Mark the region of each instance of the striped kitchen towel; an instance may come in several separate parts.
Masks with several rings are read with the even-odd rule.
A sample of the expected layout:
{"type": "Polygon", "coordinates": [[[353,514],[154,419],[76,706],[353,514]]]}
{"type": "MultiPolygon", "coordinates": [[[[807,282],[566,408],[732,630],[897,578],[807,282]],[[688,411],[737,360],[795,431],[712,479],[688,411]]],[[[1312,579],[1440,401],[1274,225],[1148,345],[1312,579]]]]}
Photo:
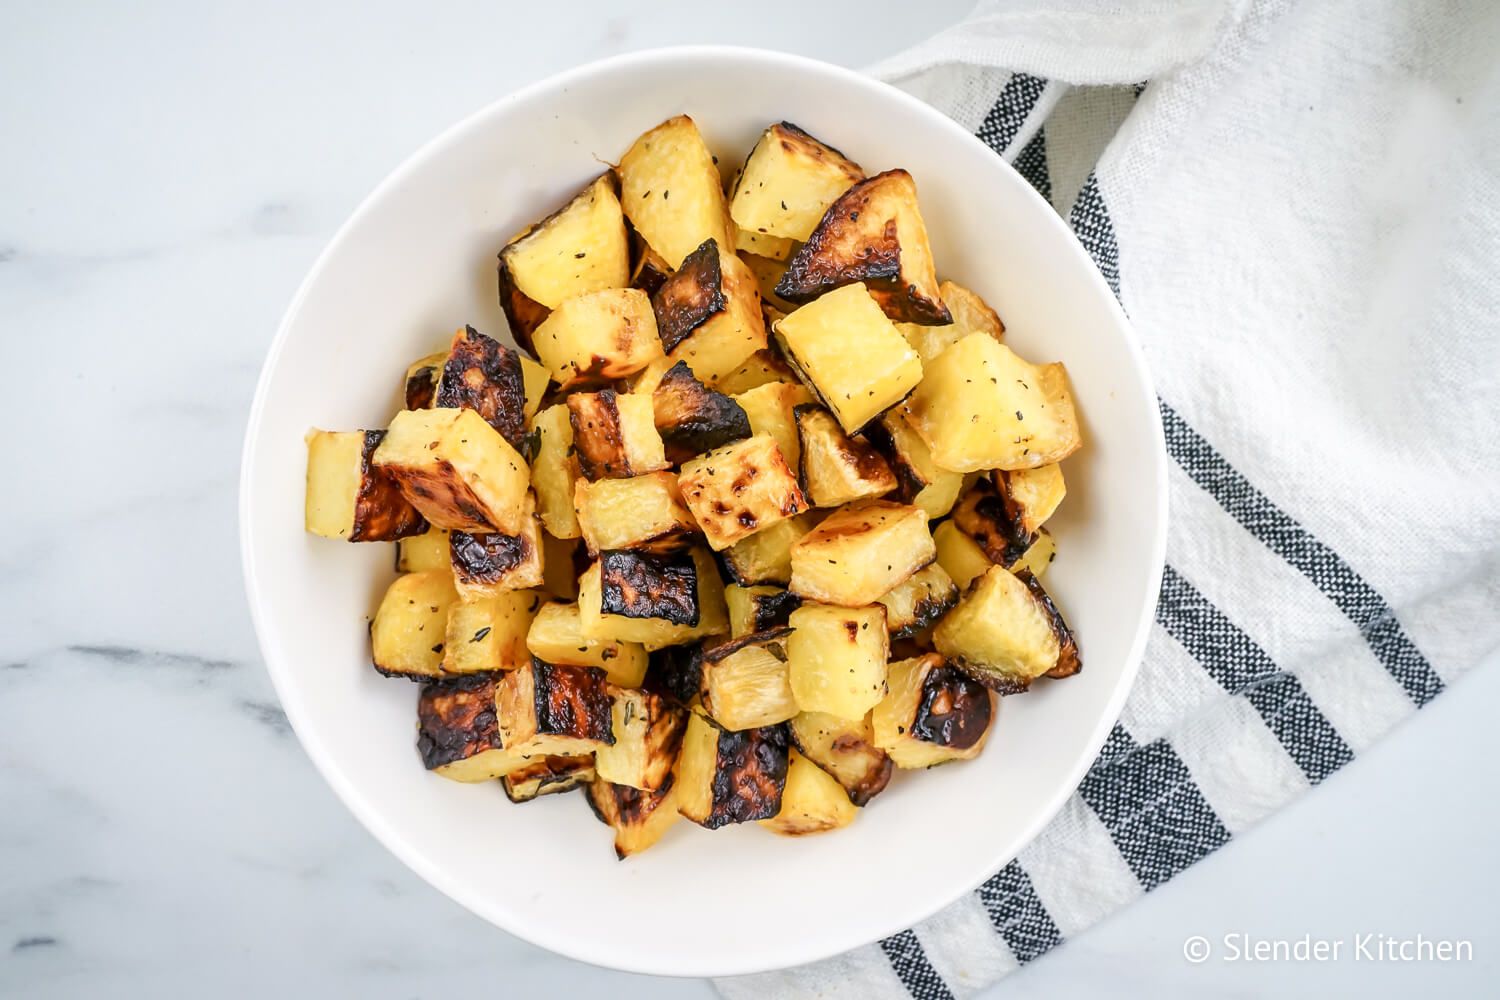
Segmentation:
{"type": "Polygon", "coordinates": [[[944,998],[969,996],[1169,879],[1343,766],[1500,644],[1500,337],[1493,331],[1500,312],[1500,81],[1491,46],[1500,33],[1500,4],[1338,0],[1301,4],[1251,0],[1111,3],[1108,15],[1086,0],[985,2],[966,22],[875,70],[945,110],[1008,160],[1067,218],[1131,316],[1155,377],[1170,458],[1170,540],[1155,626],[1137,685],[1104,750],[1060,815],[1021,855],[968,896],[914,929],[814,966],[717,982],[726,997],[944,998]]]}

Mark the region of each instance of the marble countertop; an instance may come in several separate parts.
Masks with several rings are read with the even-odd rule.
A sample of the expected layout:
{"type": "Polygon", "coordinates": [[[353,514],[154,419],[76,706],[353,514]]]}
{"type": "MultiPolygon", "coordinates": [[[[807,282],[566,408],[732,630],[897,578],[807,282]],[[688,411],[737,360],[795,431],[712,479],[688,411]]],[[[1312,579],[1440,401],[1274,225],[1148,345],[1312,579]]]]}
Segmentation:
{"type": "MultiPolygon", "coordinates": [[[[747,7],[591,3],[415,3],[6,5],[0,15],[0,337],[9,384],[4,403],[11,457],[0,607],[0,994],[30,997],[220,995],[449,996],[482,988],[501,994],[711,997],[708,983],[624,975],[560,959],[497,931],[431,889],[374,842],[322,783],[290,732],[260,663],[242,595],[235,509],[241,434],[261,359],[295,286],[337,226],[378,180],[432,134],[516,86],[594,57],[650,46],[714,40],[780,48],[863,66],[961,17],[969,0],[867,6],[852,28],[835,6],[774,0],[747,7]]],[[[1500,707],[1500,671],[1482,669],[1321,789],[1154,894],[995,987],[993,998],[1100,992],[1125,985],[1157,995],[1326,994],[1332,986],[1371,995],[1478,990],[1496,980],[1500,919],[1483,890],[1496,887],[1494,798],[1473,793],[1500,786],[1500,761],[1486,751],[1500,707]],[[1377,931],[1470,937],[1476,961],[1443,967],[1186,964],[1182,939],[1240,929],[1266,936],[1377,931]]]]}

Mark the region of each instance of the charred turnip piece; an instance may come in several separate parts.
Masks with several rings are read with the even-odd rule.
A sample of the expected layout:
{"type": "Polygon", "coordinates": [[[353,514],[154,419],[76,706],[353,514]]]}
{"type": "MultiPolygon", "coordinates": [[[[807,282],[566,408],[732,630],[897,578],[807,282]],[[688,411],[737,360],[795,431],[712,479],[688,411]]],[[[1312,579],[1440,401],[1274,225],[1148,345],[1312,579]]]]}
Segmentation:
{"type": "Polygon", "coordinates": [[[308,454],[305,501],[305,530],[320,536],[354,542],[395,540],[422,534],[427,528],[427,522],[404,495],[397,482],[370,460],[387,432],[376,430],[334,432],[314,430],[307,435],[308,454]]]}
{"type": "Polygon", "coordinates": [[[621,201],[625,214],[646,243],[659,253],[669,267],[677,269],[691,252],[711,238],[721,246],[733,245],[719,171],[693,120],[684,114],[666,121],[640,136],[624,155],[617,169],[621,184],[621,201]]]}
{"type": "Polygon", "coordinates": [[[943,619],[933,634],[934,647],[954,664],[981,683],[1003,694],[1024,691],[1035,678],[1056,670],[1061,677],[1078,670],[1077,647],[1060,614],[1034,577],[1024,570],[1020,577],[996,565],[977,578],[954,610],[943,619]]]}
{"type": "Polygon", "coordinates": [[[756,352],[735,369],[714,382],[714,387],[717,391],[733,396],[772,383],[792,383],[796,380],[795,372],[772,350],[768,349],[756,352]]]}
{"type": "Polygon", "coordinates": [[[697,533],[697,525],[683,501],[676,475],[667,470],[625,479],[601,479],[591,483],[580,479],[575,485],[575,507],[581,532],[591,556],[608,549],[634,549],[644,551],[668,552],[688,547],[697,533]]]}
{"type": "Polygon", "coordinates": [[[788,763],[788,738],[784,724],[730,733],[702,714],[692,712],[676,770],[677,807],[681,815],[709,829],[774,817],[779,811],[788,763]]]}
{"type": "Polygon", "coordinates": [[[707,388],[698,380],[685,362],[678,362],[661,376],[652,395],[655,424],[663,440],[668,462],[679,464],[714,448],[751,436],[751,428],[747,415],[740,405],[722,393],[707,388]]]}
{"type": "Polygon", "coordinates": [[[728,301],[723,288],[722,259],[718,244],[710,238],[683,259],[681,266],[652,294],[652,304],[663,349],[669,353],[701,326],[726,311],[728,301]]]}
{"type": "Polygon", "coordinates": [[[596,816],[614,831],[614,845],[617,856],[621,860],[652,847],[679,817],[673,780],[670,775],[663,787],[655,791],[646,791],[597,779],[586,788],[589,802],[596,816]]]}
{"type": "Polygon", "coordinates": [[[466,601],[510,591],[538,587],[544,583],[541,529],[534,513],[534,503],[528,495],[526,502],[527,515],[519,532],[514,533],[450,531],[450,559],[458,592],[466,601]]]}
{"type": "Polygon", "coordinates": [[[797,706],[803,711],[827,713],[845,719],[861,719],[885,694],[886,668],[889,646],[884,607],[878,605],[862,608],[848,608],[805,603],[789,616],[789,625],[793,631],[786,645],[789,683],[797,706]]]}
{"type": "Polygon", "coordinates": [[[791,302],[806,302],[853,283],[864,283],[891,320],[934,325],[951,323],[951,314],[942,301],[925,226],[919,210],[915,183],[905,170],[890,170],[855,184],[835,201],[791,261],[776,288],[777,294],[791,302]]]}
{"type": "Polygon", "coordinates": [[[575,483],[582,475],[577,459],[573,452],[573,433],[569,407],[559,402],[540,411],[533,422],[533,428],[538,436],[538,449],[532,464],[532,478],[536,496],[538,512],[548,533],[560,539],[576,538],[581,535],[574,504],[575,483]]]}
{"type": "Polygon", "coordinates": [[[927,511],[930,520],[941,518],[950,512],[962,491],[964,476],[960,473],[944,469],[935,462],[927,445],[896,408],[887,412],[867,427],[866,435],[887,457],[898,482],[897,495],[901,502],[915,505],[927,511]]]}
{"type": "Polygon", "coordinates": [[[698,620],[696,625],[682,624],[658,617],[638,618],[603,612],[601,564],[597,561],[586,570],[579,579],[579,602],[582,632],[586,637],[642,643],[648,651],[728,632],[728,626],[722,583],[711,555],[701,548],[694,548],[690,554],[695,570],[698,620]]]}
{"type": "Polygon", "coordinates": [[[757,435],[768,435],[775,439],[790,468],[797,469],[800,463],[800,444],[795,415],[797,406],[813,403],[814,398],[810,390],[799,382],[776,382],[764,384],[733,397],[746,413],[753,433],[757,435]]]}
{"type": "Polygon", "coordinates": [[[1018,575],[1024,570],[1038,577],[1042,576],[1056,555],[1056,544],[1051,534],[1044,528],[1039,530],[1034,541],[1022,557],[1011,567],[1011,571],[1018,575]]]}
{"type": "Polygon", "coordinates": [[[473,410],[446,409],[404,410],[394,416],[390,428],[371,458],[372,464],[397,482],[408,501],[436,527],[462,531],[519,533],[530,516],[526,504],[529,481],[529,468],[514,448],[473,410]]]}
{"type": "Polygon", "coordinates": [[[1033,573],[1026,569],[1016,568],[1011,572],[1025,584],[1033,597],[1046,612],[1054,635],[1058,643],[1059,651],[1057,664],[1047,672],[1046,676],[1054,679],[1072,676],[1080,671],[1082,665],[1075,637],[1054,602],[1033,573]]]}
{"type": "Polygon", "coordinates": [[[790,750],[780,809],[775,817],[759,821],[762,826],[782,835],[795,836],[824,832],[846,826],[854,821],[859,812],[843,788],[836,780],[795,750],[790,750]]]}
{"type": "Polygon", "coordinates": [[[980,752],[991,725],[993,710],[990,692],[935,653],[890,664],[888,696],[871,713],[876,742],[900,768],[923,768],[953,760],[974,758],[980,752]]]}
{"type": "Polygon", "coordinates": [[[512,240],[499,254],[500,301],[517,342],[530,349],[532,334],[550,312],[571,296],[627,285],[629,257],[625,225],[613,178],[608,172],[592,182],[562,208],[512,240]]]}
{"type": "Polygon", "coordinates": [[[629,689],[615,689],[612,715],[614,744],[595,750],[599,778],[621,785],[650,790],[661,788],[667,783],[677,759],[687,722],[687,711],[660,695],[629,689]]]}
{"type": "Polygon", "coordinates": [[[873,725],[869,715],[857,720],[844,719],[824,713],[802,712],[788,723],[792,742],[801,753],[836,780],[854,805],[862,806],[886,787],[894,766],[887,754],[875,745],[873,725]]]}
{"type": "Polygon", "coordinates": [[[455,333],[438,382],[433,405],[439,408],[458,408],[474,410],[518,451],[524,447],[526,432],[526,387],[520,355],[469,326],[455,333]]]}
{"type": "Polygon", "coordinates": [[[506,795],[512,802],[519,803],[530,801],[540,796],[568,791],[581,786],[585,786],[596,779],[594,760],[590,755],[573,756],[551,756],[534,759],[519,769],[502,777],[501,781],[506,795]]]}
{"type": "Polygon", "coordinates": [[[1059,507],[1066,494],[1066,486],[1060,465],[1054,464],[1011,471],[996,470],[991,476],[997,491],[1008,500],[1007,509],[1013,511],[1020,530],[1034,535],[1059,507]]]}
{"type": "Polygon", "coordinates": [[[439,528],[429,528],[426,532],[397,540],[397,551],[396,568],[398,572],[407,573],[441,569],[451,571],[449,532],[439,528]]]}
{"type": "Polygon", "coordinates": [[[607,639],[586,638],[582,632],[580,611],[577,604],[551,602],[540,607],[530,623],[525,645],[531,654],[546,662],[578,666],[593,666],[603,669],[611,683],[624,687],[640,686],[646,673],[648,661],[645,649],[640,644],[607,639]]]}
{"type": "Polygon", "coordinates": [[[525,641],[534,616],[544,602],[542,597],[534,591],[514,590],[451,605],[445,632],[442,669],[445,674],[464,674],[515,670],[526,666],[532,660],[525,641]]]}
{"type": "Polygon", "coordinates": [[[598,668],[560,665],[534,660],[524,668],[505,673],[495,689],[500,735],[505,748],[535,756],[585,754],[612,743],[612,702],[605,673],[598,668]]]}
{"type": "Polygon", "coordinates": [[[418,750],[425,768],[447,778],[469,784],[495,780],[527,765],[531,760],[526,754],[503,747],[498,722],[496,699],[497,681],[493,675],[481,675],[432,683],[423,686],[418,702],[418,750]]]}
{"type": "Polygon", "coordinates": [[[1032,544],[1035,535],[1023,528],[1019,509],[988,480],[981,478],[960,498],[952,513],[952,523],[978,546],[989,561],[1008,568],[1014,565],[1032,544]]]}
{"type": "MultiPolygon", "coordinates": [[[[527,356],[519,356],[525,399],[523,410],[526,426],[530,429],[533,421],[547,396],[551,386],[550,372],[538,362],[527,356]]],[[[524,442],[521,449],[528,458],[534,457],[535,442],[524,442]]]]}
{"type": "Polygon", "coordinates": [[[953,522],[981,548],[989,560],[1013,569],[1032,548],[1037,540],[1041,524],[1053,514],[1066,492],[1060,466],[1054,465],[1009,472],[996,470],[990,480],[980,479],[960,501],[953,511],[953,522]]]}
{"type": "Polygon", "coordinates": [[[554,381],[564,390],[599,385],[630,376],[663,354],[648,296],[640,290],[620,288],[592,292],[565,299],[535,331],[533,337],[536,353],[554,381]]]}
{"type": "Polygon", "coordinates": [[[498,276],[498,298],[513,338],[520,348],[533,355],[537,354],[534,340],[535,332],[550,316],[551,310],[529,297],[517,287],[508,269],[501,263],[497,270],[498,276]]]}
{"type": "Polygon", "coordinates": [[[803,489],[814,507],[837,507],[856,500],[882,496],[896,489],[896,478],[885,460],[868,441],[846,434],[831,413],[818,405],[801,405],[794,411],[800,442],[800,475],[803,489]]]}
{"type": "Polygon", "coordinates": [[[669,357],[687,364],[695,376],[709,383],[737,369],[750,355],[767,348],[767,337],[755,276],[741,260],[720,243],[709,239],[687,256],[679,268],[653,294],[652,301],[661,343],[669,357]]]}
{"type": "Polygon", "coordinates": [[[832,514],[791,548],[791,590],[806,599],[853,608],[868,605],[935,560],[936,552],[932,537],[928,532],[926,512],[919,508],[874,500],[848,505],[832,514]]]}
{"type": "Polygon", "coordinates": [[[788,678],[788,638],[792,633],[791,628],[781,627],[731,641],[704,651],[702,681],[704,710],[724,729],[736,732],[784,722],[799,712],[788,678]]]}
{"type": "Polygon", "coordinates": [[[668,468],[661,438],[655,427],[651,398],[606,389],[596,393],[575,393],[567,398],[575,451],[581,471],[591,480],[637,476],[668,468]]]}
{"type": "Polygon", "coordinates": [[[937,561],[961,591],[966,590],[971,582],[995,565],[973,539],[958,528],[954,520],[947,520],[938,525],[933,532],[937,561]]]}
{"type": "Polygon", "coordinates": [[[736,226],[753,234],[762,234],[803,242],[811,236],[827,211],[851,186],[865,178],[862,169],[833,147],[828,146],[791,123],[783,122],[767,127],[752,150],[736,184],[729,209],[736,226]]]}
{"type": "Polygon", "coordinates": [[[384,675],[419,679],[441,675],[447,622],[450,608],[459,601],[451,573],[445,569],[407,574],[397,577],[386,591],[371,623],[372,662],[376,670],[384,675]]]}
{"type": "Polygon", "coordinates": [[[403,396],[405,409],[419,409],[430,408],[433,404],[438,380],[448,356],[446,352],[439,352],[420,359],[408,367],[403,385],[403,396]]]}
{"type": "Polygon", "coordinates": [[[717,551],[808,509],[807,501],[775,440],[767,435],[757,435],[710,452],[683,465],[678,478],[683,497],[710,546],[717,551]]]}
{"type": "Polygon", "coordinates": [[[892,639],[909,638],[931,627],[958,602],[961,592],[939,563],[934,562],[879,598],[877,603],[885,607],[887,628],[892,639]]]}
{"type": "Polygon", "coordinates": [[[702,662],[702,648],[696,645],[666,647],[651,653],[649,666],[643,688],[668,698],[678,705],[689,706],[699,704],[701,700],[702,662]]]}
{"type": "Polygon", "coordinates": [[[780,522],[736,543],[720,554],[727,571],[737,583],[746,587],[761,584],[778,584],[784,587],[791,580],[791,548],[815,527],[813,514],[804,514],[780,522]]]}
{"type": "Polygon", "coordinates": [[[942,467],[961,473],[993,469],[1018,470],[1057,463],[1079,447],[1081,440],[1065,373],[1061,365],[1033,366],[987,334],[977,333],[964,337],[928,364],[922,382],[902,407],[907,420],[928,445],[934,460],[942,467]]]}
{"type": "Polygon", "coordinates": [[[582,559],[583,548],[577,539],[560,539],[543,530],[541,534],[543,558],[543,582],[541,591],[546,595],[559,601],[570,602],[577,600],[577,578],[581,563],[587,565],[582,559]]]}
{"type": "Polygon", "coordinates": [[[699,625],[697,566],[690,552],[663,554],[635,552],[625,550],[606,550],[599,555],[601,614],[636,619],[657,619],[674,624],[692,627],[699,625]]]}
{"type": "Polygon", "coordinates": [[[983,332],[997,340],[1003,339],[1004,327],[999,317],[979,295],[951,281],[943,281],[940,287],[941,297],[953,318],[951,323],[939,326],[905,323],[898,324],[898,329],[918,354],[925,365],[963,337],[976,332],[983,332]]]}
{"type": "Polygon", "coordinates": [[[725,588],[725,597],[728,610],[731,636],[738,638],[786,625],[791,612],[800,605],[801,599],[783,588],[772,586],[744,586],[732,584],[725,588]]]}
{"type": "Polygon", "coordinates": [[[777,340],[789,362],[835,416],[846,432],[854,433],[889,408],[902,401],[923,378],[923,368],[917,355],[862,284],[844,286],[803,306],[775,324],[777,340]]]}
{"type": "Polygon", "coordinates": [[[630,287],[642,290],[648,295],[653,295],[670,276],[673,270],[661,255],[651,249],[636,233],[632,239],[635,244],[635,262],[632,267],[630,287]]]}

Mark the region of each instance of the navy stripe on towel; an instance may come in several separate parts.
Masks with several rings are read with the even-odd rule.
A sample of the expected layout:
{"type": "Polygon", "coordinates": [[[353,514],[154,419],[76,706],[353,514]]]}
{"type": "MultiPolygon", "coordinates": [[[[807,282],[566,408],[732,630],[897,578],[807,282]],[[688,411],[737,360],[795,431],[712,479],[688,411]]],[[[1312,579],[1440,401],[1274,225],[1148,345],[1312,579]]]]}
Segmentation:
{"type": "Polygon", "coordinates": [[[1168,452],[1190,477],[1247,530],[1305,576],[1357,626],[1375,656],[1418,706],[1423,706],[1443,690],[1444,683],[1404,631],[1382,596],[1333,550],[1318,539],[1247,480],[1164,400],[1160,405],[1168,452]]]}
{"type": "Polygon", "coordinates": [[[1046,151],[1045,128],[1039,130],[1015,158],[1013,166],[1042,196],[1050,202],[1052,198],[1052,188],[1046,151]]]}
{"type": "Polygon", "coordinates": [[[1312,700],[1295,675],[1282,672],[1267,652],[1208,600],[1170,565],[1165,568],[1156,619],[1194,658],[1210,676],[1232,694],[1243,694],[1311,783],[1316,784],[1353,759],[1353,752],[1312,700]]]}
{"type": "Polygon", "coordinates": [[[953,995],[941,977],[931,965],[913,931],[907,929],[881,941],[880,945],[895,972],[914,1000],[954,1000],[953,995]]]}
{"type": "MultiPolygon", "coordinates": [[[[1229,841],[1230,835],[1192,779],[1188,769],[1167,741],[1159,740],[1120,753],[1119,739],[1112,735],[1112,756],[1103,755],[1083,780],[1078,791],[1105,826],[1127,864],[1147,891],[1156,888],[1229,841]]],[[[1130,739],[1119,726],[1116,733],[1130,739]]]]}
{"type": "Polygon", "coordinates": [[[993,924],[1019,962],[1024,964],[1042,955],[1063,942],[1060,931],[1036,893],[1030,878],[1018,861],[1013,860],[979,887],[977,893],[993,924]]]}
{"type": "Polygon", "coordinates": [[[1014,140],[1040,98],[1047,83],[1045,79],[1023,73],[1015,73],[1011,77],[975,134],[998,153],[1003,154],[1014,140]]]}

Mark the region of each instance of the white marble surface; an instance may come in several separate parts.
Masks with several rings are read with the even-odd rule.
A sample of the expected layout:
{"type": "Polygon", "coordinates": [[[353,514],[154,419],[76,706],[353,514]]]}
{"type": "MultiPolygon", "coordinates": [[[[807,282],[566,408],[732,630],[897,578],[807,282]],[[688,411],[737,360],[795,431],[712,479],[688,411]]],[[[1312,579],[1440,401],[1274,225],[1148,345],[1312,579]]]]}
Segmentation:
{"type": "MultiPolygon", "coordinates": [[[[432,134],[509,89],[580,61],[653,45],[715,40],[778,47],[861,66],[961,16],[968,0],[862,4],[852,27],[833,4],[623,5],[595,3],[3,5],[0,11],[0,354],[11,377],[3,402],[11,475],[1,509],[9,529],[0,583],[0,996],[295,995],[442,996],[460,993],[709,997],[707,984],[621,975],[553,957],[485,925],[410,874],[366,834],[323,785],[287,729],[257,655],[241,593],[234,494],[243,422],[263,352],[301,275],[347,213],[387,171],[432,134]]],[[[1322,789],[1148,898],[997,986],[995,998],[1090,993],[1126,986],[1156,995],[1479,993],[1500,973],[1500,917],[1488,898],[1500,874],[1492,848],[1500,764],[1487,750],[1500,704],[1500,675],[1491,663],[1322,789]],[[1477,959],[1466,966],[1187,966],[1181,940],[1242,929],[1266,936],[1377,931],[1470,937],[1477,959]]]]}

